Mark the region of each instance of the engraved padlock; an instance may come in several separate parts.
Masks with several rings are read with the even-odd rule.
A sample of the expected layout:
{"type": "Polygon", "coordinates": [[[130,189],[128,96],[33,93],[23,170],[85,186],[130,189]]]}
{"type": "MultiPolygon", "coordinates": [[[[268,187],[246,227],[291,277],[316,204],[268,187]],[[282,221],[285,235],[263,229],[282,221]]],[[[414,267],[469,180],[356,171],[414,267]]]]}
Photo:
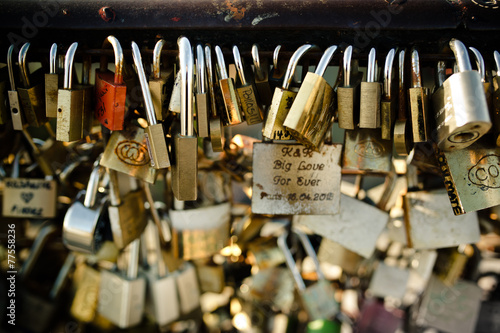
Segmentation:
{"type": "Polygon", "coordinates": [[[23,88],[18,88],[19,98],[21,105],[22,112],[24,113],[27,123],[33,127],[39,127],[46,123],[47,121],[45,106],[45,96],[43,79],[38,76],[39,71],[29,74],[27,59],[27,52],[30,46],[30,43],[25,43],[21,48],[18,58],[21,78],[23,84],[23,88]]]}
{"type": "Polygon", "coordinates": [[[463,43],[456,39],[452,39],[449,44],[455,55],[457,66],[459,72],[452,75],[444,81],[443,85],[433,94],[432,99],[436,128],[433,134],[433,139],[437,144],[440,149],[447,151],[462,149],[468,147],[486,133],[487,133],[492,126],[488,110],[484,88],[481,82],[481,77],[478,72],[472,70],[468,53],[466,48],[463,43]]]}
{"type": "Polygon", "coordinates": [[[308,72],[305,77],[290,110],[283,123],[283,125],[292,135],[295,139],[304,145],[316,151],[320,151],[326,135],[332,124],[334,119],[334,92],[329,83],[325,80],[323,76],[331,60],[337,49],[336,44],[326,49],[318,64],[314,73],[308,72]]]}
{"type": "Polygon", "coordinates": [[[56,139],[59,141],[63,141],[67,142],[79,140],[83,137],[82,128],[83,130],[83,90],[73,88],[73,63],[78,43],[74,42],[68,49],[65,59],[64,80],[63,89],[59,89],[57,103],[57,122],[56,139]]]}
{"type": "Polygon", "coordinates": [[[359,124],[359,86],[363,75],[358,71],[357,62],[352,61],[353,46],[349,45],[344,51],[343,60],[343,86],[337,88],[338,112],[338,124],[340,128],[353,130],[359,124]]]}
{"type": "Polygon", "coordinates": [[[50,67],[49,72],[45,74],[45,94],[46,116],[52,118],[57,117],[57,103],[58,91],[61,87],[63,82],[63,76],[57,65],[57,45],[55,42],[50,49],[49,58],[49,63],[50,67]]]}
{"type": "Polygon", "coordinates": [[[411,76],[412,86],[409,90],[409,95],[411,118],[411,123],[413,138],[413,142],[417,143],[419,142],[427,142],[427,128],[428,100],[428,88],[423,87],[420,66],[419,55],[417,49],[413,48],[411,52],[411,76]]]}
{"type": "Polygon", "coordinates": [[[289,89],[292,82],[298,62],[305,53],[314,46],[310,44],[305,44],[298,48],[292,56],[288,65],[281,88],[277,86],[274,92],[272,101],[270,105],[264,127],[262,131],[263,137],[273,140],[288,140],[292,139],[291,133],[288,132],[283,125],[283,123],[298,93],[289,89]]]}
{"type": "Polygon", "coordinates": [[[95,70],[95,87],[96,103],[95,116],[101,123],[104,126],[110,130],[122,130],[124,121],[126,96],[126,86],[123,80],[124,55],[119,41],[113,36],[108,36],[103,43],[103,49],[110,45],[113,47],[115,58],[115,72],[108,71],[108,61],[106,56],[102,55],[100,61],[100,68],[95,70]]]}
{"type": "Polygon", "coordinates": [[[156,169],[166,168],[170,166],[170,161],[165,132],[162,124],[157,122],[156,115],[148,83],[147,83],[141,56],[140,51],[136,43],[132,42],[131,44],[133,57],[136,68],[138,74],[146,111],[148,125],[145,129],[145,133],[147,148],[149,154],[151,166],[156,169]]]}
{"type": "Polygon", "coordinates": [[[8,92],[9,105],[10,109],[13,126],[14,130],[23,130],[28,125],[22,111],[18,93],[16,90],[16,84],[14,76],[14,65],[12,60],[14,48],[14,45],[11,45],[8,50],[7,55],[7,65],[10,84],[10,89],[8,92]]]}
{"type": "Polygon", "coordinates": [[[213,64],[212,62],[211,49],[210,45],[206,44],[204,49],[205,53],[205,59],[207,75],[207,80],[208,90],[210,97],[210,119],[209,128],[211,145],[214,152],[222,152],[223,150],[224,127],[223,126],[218,107],[215,93],[214,78],[213,64]]]}
{"type": "Polygon", "coordinates": [[[381,135],[382,139],[387,140],[391,140],[392,136],[393,126],[395,118],[395,113],[397,102],[395,95],[396,95],[396,91],[395,86],[393,83],[394,72],[393,68],[396,51],[396,49],[391,49],[386,57],[384,68],[383,94],[381,102],[381,135]]]}
{"type": "Polygon", "coordinates": [[[251,51],[254,67],[254,80],[258,95],[263,105],[268,106],[271,104],[272,98],[272,93],[271,88],[268,81],[269,73],[269,65],[267,59],[261,59],[259,55],[259,49],[257,44],[253,44],[251,51]]]}
{"type": "Polygon", "coordinates": [[[205,63],[205,54],[203,46],[199,43],[196,48],[196,120],[198,129],[197,132],[199,137],[209,137],[209,120],[210,114],[209,95],[207,92],[207,71],[205,63]]]}
{"type": "Polygon", "coordinates": [[[360,91],[360,117],[359,128],[369,128],[374,129],[380,127],[380,112],[381,90],[381,84],[377,80],[377,69],[376,52],[375,48],[372,48],[368,56],[367,75],[366,82],[361,82],[360,91]]]}
{"type": "Polygon", "coordinates": [[[153,52],[153,68],[149,82],[149,87],[157,120],[162,121],[166,119],[167,109],[166,100],[167,102],[168,88],[172,85],[173,77],[173,67],[167,67],[165,59],[163,62],[164,65],[162,69],[162,59],[161,52],[166,42],[164,39],[160,39],[155,45],[153,52]]]}

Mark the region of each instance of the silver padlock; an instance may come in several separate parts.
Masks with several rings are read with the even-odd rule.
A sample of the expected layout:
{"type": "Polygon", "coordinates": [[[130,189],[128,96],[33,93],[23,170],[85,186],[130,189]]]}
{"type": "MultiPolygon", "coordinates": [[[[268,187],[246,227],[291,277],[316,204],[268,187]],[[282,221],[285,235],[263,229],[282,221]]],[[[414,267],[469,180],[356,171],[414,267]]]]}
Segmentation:
{"type": "Polygon", "coordinates": [[[390,266],[383,262],[379,262],[370,282],[369,291],[373,296],[382,298],[389,297],[401,301],[405,295],[410,275],[410,271],[405,268],[390,266]]]}
{"type": "Polygon", "coordinates": [[[188,314],[192,312],[200,307],[200,290],[195,267],[192,263],[188,262],[184,262],[182,266],[176,271],[176,279],[179,296],[181,312],[183,314],[188,314]]]}

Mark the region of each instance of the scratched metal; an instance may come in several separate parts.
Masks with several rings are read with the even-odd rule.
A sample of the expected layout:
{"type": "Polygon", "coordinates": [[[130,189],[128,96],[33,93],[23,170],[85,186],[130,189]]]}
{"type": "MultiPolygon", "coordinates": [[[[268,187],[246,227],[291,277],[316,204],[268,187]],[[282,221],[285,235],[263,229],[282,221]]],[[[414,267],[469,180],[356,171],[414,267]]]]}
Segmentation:
{"type": "Polygon", "coordinates": [[[254,143],[253,153],[253,181],[252,212],[258,214],[323,215],[339,213],[340,203],[340,184],[341,174],[340,159],[342,144],[326,145],[318,152],[299,144],[254,143]]]}

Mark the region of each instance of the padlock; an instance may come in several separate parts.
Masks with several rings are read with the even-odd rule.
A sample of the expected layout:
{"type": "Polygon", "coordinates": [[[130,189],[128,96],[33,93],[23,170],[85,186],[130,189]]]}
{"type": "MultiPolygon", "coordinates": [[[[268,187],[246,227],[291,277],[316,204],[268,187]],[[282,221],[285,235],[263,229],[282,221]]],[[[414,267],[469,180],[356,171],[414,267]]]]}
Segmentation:
{"type": "Polygon", "coordinates": [[[488,110],[485,94],[480,75],[477,71],[472,70],[468,53],[466,48],[463,43],[456,39],[452,39],[449,44],[455,56],[459,72],[454,74],[444,81],[443,85],[433,94],[432,99],[436,129],[433,135],[433,139],[441,150],[448,151],[456,150],[466,148],[476,141],[482,136],[489,131],[492,126],[488,110]]]}
{"type": "Polygon", "coordinates": [[[285,255],[287,265],[293,276],[304,307],[308,314],[310,321],[321,319],[332,319],[339,311],[339,306],[335,299],[334,290],[330,283],[326,280],[321,270],[319,262],[311,243],[307,236],[300,230],[294,228],[294,233],[298,236],[307,254],[313,261],[316,268],[316,273],[318,278],[318,282],[307,288],[293,258],[292,254],[286,242],[288,232],[283,232],[278,238],[278,245],[285,255]]]}
{"type": "Polygon", "coordinates": [[[240,104],[237,96],[235,87],[233,79],[230,77],[228,75],[224,58],[221,48],[217,45],[215,48],[216,58],[217,59],[216,66],[219,79],[219,85],[222,95],[226,113],[224,118],[224,124],[227,126],[236,125],[242,123],[243,121],[240,104]]]}
{"type": "Polygon", "coordinates": [[[209,121],[210,113],[209,106],[210,108],[208,97],[210,96],[207,92],[207,74],[205,62],[205,58],[204,49],[202,45],[198,44],[196,48],[196,118],[198,130],[197,131],[198,137],[209,137],[209,121]]]}
{"type": "Polygon", "coordinates": [[[459,215],[495,206],[500,204],[500,199],[499,195],[500,185],[498,178],[500,171],[498,164],[500,157],[500,148],[478,142],[465,150],[445,152],[435,149],[438,165],[442,174],[445,187],[447,191],[454,215],[459,215]]]}
{"type": "Polygon", "coordinates": [[[73,280],[76,285],[75,295],[69,311],[72,317],[78,320],[79,322],[88,323],[92,322],[96,316],[99,293],[99,288],[101,276],[100,272],[90,266],[87,263],[83,262],[78,264],[75,270],[73,280]]]}
{"type": "Polygon", "coordinates": [[[224,268],[222,265],[216,264],[211,260],[200,260],[194,262],[195,266],[196,266],[197,276],[200,283],[200,289],[201,293],[210,292],[219,294],[223,292],[226,285],[226,277],[224,272],[224,268]]]}
{"type": "Polygon", "coordinates": [[[374,273],[370,281],[369,290],[370,294],[376,297],[385,298],[390,297],[401,302],[405,294],[410,275],[410,271],[408,269],[395,266],[390,266],[381,261],[376,268],[374,273]]]}
{"type": "Polygon", "coordinates": [[[244,115],[245,115],[245,119],[248,125],[252,125],[263,122],[263,112],[256,94],[256,89],[253,83],[245,73],[243,62],[238,48],[235,44],[233,47],[233,53],[235,64],[237,71],[238,75],[240,79],[241,86],[236,88],[244,115]]]}
{"type": "Polygon", "coordinates": [[[327,263],[333,265],[340,266],[345,273],[353,275],[357,275],[359,270],[362,265],[364,258],[356,253],[347,249],[343,246],[327,238],[323,238],[320,245],[318,252],[318,258],[321,263],[327,263]]]}
{"type": "Polygon", "coordinates": [[[428,89],[422,86],[422,82],[419,57],[417,49],[413,48],[411,52],[411,56],[412,86],[409,90],[409,95],[411,118],[411,122],[413,138],[413,142],[417,143],[419,142],[427,142],[427,130],[428,96],[428,89]]]}
{"type": "Polygon", "coordinates": [[[271,87],[271,91],[282,86],[284,82],[286,61],[280,61],[279,55],[282,45],[277,45],[273,52],[273,67],[269,75],[269,83],[271,87]]]}
{"type": "Polygon", "coordinates": [[[95,90],[94,86],[90,84],[90,73],[92,64],[91,55],[84,55],[82,63],[82,79],[81,84],[76,84],[76,89],[83,91],[82,114],[82,136],[85,137],[90,136],[92,129],[94,118],[94,94],[95,90]]]}
{"type": "Polygon", "coordinates": [[[207,44],[204,49],[205,51],[205,59],[207,74],[207,81],[208,89],[210,97],[210,119],[209,128],[211,145],[214,152],[222,152],[224,147],[223,146],[224,129],[218,108],[216,96],[215,94],[213,66],[211,54],[211,47],[207,44]]]}
{"type": "Polygon", "coordinates": [[[54,218],[57,213],[56,205],[57,205],[57,193],[58,188],[56,180],[50,179],[50,175],[46,179],[24,178],[19,178],[19,165],[22,151],[19,151],[15,157],[13,165],[12,173],[10,178],[4,178],[4,184],[2,206],[2,213],[4,217],[33,218],[54,218]]]}
{"type": "Polygon", "coordinates": [[[179,295],[181,313],[185,315],[192,312],[200,307],[200,291],[195,268],[193,264],[189,262],[184,262],[180,268],[176,272],[176,278],[177,288],[179,295]]]}
{"type": "Polygon", "coordinates": [[[137,126],[131,123],[125,123],[123,131],[115,131],[111,134],[104,151],[100,164],[105,167],[124,173],[142,180],[149,183],[154,184],[157,178],[158,170],[152,167],[147,142],[145,131],[142,127],[137,126]]]}
{"type": "Polygon", "coordinates": [[[432,249],[443,248],[477,242],[480,236],[479,231],[479,224],[477,214],[473,212],[464,215],[454,216],[451,209],[447,203],[447,194],[442,191],[438,191],[426,192],[420,191],[407,193],[404,198],[404,205],[405,213],[404,220],[407,233],[407,239],[408,247],[416,249],[432,249]]]}
{"type": "Polygon", "coordinates": [[[359,128],[369,128],[374,129],[380,127],[380,112],[381,90],[381,84],[377,80],[377,69],[376,52],[375,48],[372,48],[368,56],[367,74],[367,78],[366,82],[361,82],[360,89],[360,117],[359,128]]]}
{"type": "Polygon", "coordinates": [[[140,239],[136,239],[128,245],[128,253],[126,254],[128,258],[128,262],[126,275],[105,270],[101,271],[101,277],[99,293],[98,312],[104,317],[120,328],[128,328],[139,324],[142,320],[144,310],[146,290],[146,278],[138,274],[139,255],[140,245],[140,239]]]}
{"type": "Polygon", "coordinates": [[[294,225],[298,224],[303,225],[320,236],[327,238],[340,244],[346,248],[368,259],[375,250],[377,240],[389,221],[389,215],[373,206],[343,194],[340,199],[340,210],[339,214],[333,215],[310,216],[298,215],[294,216],[293,221],[294,225]],[[369,215],[370,224],[363,223],[369,215]],[[358,231],[363,229],[363,233],[358,231]]]}
{"type": "Polygon", "coordinates": [[[14,46],[15,45],[11,45],[8,50],[7,55],[7,65],[10,84],[11,89],[8,92],[9,105],[10,109],[13,126],[14,130],[23,130],[28,125],[22,111],[18,93],[16,90],[16,85],[14,75],[14,65],[12,61],[14,46]]]}
{"type": "Polygon", "coordinates": [[[162,50],[166,42],[164,39],[160,39],[155,45],[153,52],[153,70],[149,82],[149,87],[157,120],[162,121],[166,119],[167,106],[166,104],[168,88],[172,84],[173,76],[173,67],[169,67],[165,66],[165,61],[162,69],[161,62],[162,59],[161,54],[162,50]]]}
{"type": "Polygon", "coordinates": [[[247,254],[247,258],[249,262],[252,266],[257,266],[261,270],[277,266],[285,263],[285,258],[281,250],[277,247],[276,238],[266,239],[262,238],[258,238],[257,240],[251,242],[248,246],[247,254]]]}
{"type": "Polygon", "coordinates": [[[170,166],[170,162],[167,144],[166,143],[166,138],[162,124],[157,122],[154,108],[149,87],[147,83],[141,57],[140,51],[136,43],[132,41],[132,52],[142,91],[148,124],[145,130],[145,134],[148,152],[149,154],[151,166],[156,169],[166,168],[170,166]]]}
{"type": "Polygon", "coordinates": [[[297,94],[295,91],[289,90],[297,66],[300,59],[303,55],[305,53],[313,47],[313,45],[305,44],[298,48],[292,56],[288,65],[281,88],[277,87],[274,92],[273,97],[262,132],[263,137],[272,140],[288,140],[292,139],[291,134],[284,128],[283,123],[292,105],[297,94]]]}
{"type": "Polygon", "coordinates": [[[110,35],[105,40],[102,47],[103,49],[110,45],[113,47],[115,58],[115,72],[108,71],[108,61],[105,55],[101,56],[100,64],[100,68],[95,71],[95,90],[96,102],[95,117],[100,121],[102,125],[112,131],[117,130],[122,130],[124,121],[126,97],[126,86],[123,80],[123,74],[124,58],[122,49],[120,43],[115,37],[110,35]]]}
{"type": "Polygon", "coordinates": [[[197,137],[194,135],[193,120],[193,57],[190,43],[188,39],[181,36],[178,40],[181,77],[181,96],[180,133],[173,134],[175,163],[172,164],[171,172],[172,176],[172,188],[174,196],[179,200],[188,201],[197,199],[198,143],[197,137]]]}
{"type": "Polygon", "coordinates": [[[16,291],[16,323],[22,331],[28,332],[41,333],[47,332],[53,324],[60,309],[61,301],[60,295],[64,288],[68,277],[75,260],[74,254],[69,253],[57,275],[54,283],[50,289],[48,295],[38,295],[31,292],[27,287],[30,273],[34,270],[36,263],[49,240],[57,232],[57,228],[53,225],[49,224],[45,224],[40,230],[36,237],[29,255],[25,261],[16,279],[20,283],[24,283],[24,285],[18,287],[19,292],[16,291]]]}
{"type": "Polygon", "coordinates": [[[393,69],[394,65],[394,60],[396,52],[396,49],[391,49],[387,55],[385,60],[384,71],[383,94],[381,104],[381,136],[383,140],[391,140],[392,136],[393,126],[395,118],[395,113],[397,102],[395,97],[396,93],[395,85],[393,83],[394,73],[393,69]]]}
{"type": "Polygon", "coordinates": [[[292,136],[297,140],[307,147],[320,152],[327,132],[330,128],[334,119],[334,91],[323,76],[338,46],[334,45],[326,49],[316,68],[314,73],[308,72],[305,77],[290,109],[282,125],[292,134],[292,136]]]}
{"type": "Polygon", "coordinates": [[[57,45],[55,42],[50,49],[49,60],[50,67],[49,72],[45,74],[45,97],[46,113],[46,117],[53,118],[57,118],[57,103],[58,91],[62,86],[63,80],[63,76],[57,65],[57,45]]]}
{"type": "Polygon", "coordinates": [[[398,93],[399,98],[397,119],[394,125],[394,133],[393,137],[395,153],[400,156],[407,156],[413,148],[412,136],[412,132],[410,128],[410,125],[407,114],[407,93],[405,77],[405,58],[406,50],[404,49],[399,52],[399,70],[398,93]]]}
{"type": "Polygon", "coordinates": [[[255,88],[256,87],[259,98],[263,105],[268,106],[271,104],[272,98],[272,92],[268,81],[269,73],[269,65],[267,59],[260,59],[258,45],[253,43],[251,51],[254,67],[255,88]]]}
{"type": "Polygon", "coordinates": [[[76,199],[69,208],[64,216],[62,236],[64,245],[70,250],[83,253],[92,254],[97,254],[106,239],[111,238],[106,234],[110,234],[107,210],[108,203],[107,201],[108,197],[98,193],[99,184],[101,179],[104,175],[104,168],[99,165],[99,159],[94,164],[88,183],[86,190],[79,192],[76,199]]]}
{"type": "Polygon", "coordinates": [[[147,219],[142,190],[138,187],[136,179],[129,177],[131,182],[131,190],[121,199],[118,183],[118,176],[116,171],[108,169],[109,181],[109,198],[110,204],[108,207],[108,212],[113,236],[113,240],[118,249],[122,249],[140,236],[147,224],[147,219]]]}
{"type": "Polygon", "coordinates": [[[492,116],[492,120],[494,123],[494,130],[498,133],[496,136],[496,145],[500,148],[500,54],[498,51],[494,51],[494,56],[496,67],[496,74],[493,78],[493,82],[492,105],[492,110],[491,114],[492,116]]]}
{"type": "Polygon", "coordinates": [[[78,45],[76,42],[69,47],[65,57],[64,80],[63,89],[59,89],[57,103],[57,122],[56,139],[59,141],[63,141],[68,142],[82,139],[83,135],[82,131],[83,127],[83,90],[73,89],[73,79],[72,75],[73,71],[73,61],[78,45]]]}
{"type": "Polygon", "coordinates": [[[28,66],[26,59],[28,50],[30,46],[30,43],[26,43],[21,47],[18,58],[21,78],[23,84],[23,88],[18,88],[19,100],[21,104],[21,108],[28,124],[33,127],[39,127],[47,122],[45,106],[45,98],[44,85],[36,73],[29,73],[28,66]]]}
{"type": "Polygon", "coordinates": [[[154,201],[151,189],[148,183],[142,182],[142,188],[148,204],[150,213],[149,214],[152,220],[155,224],[159,232],[160,239],[162,244],[164,244],[171,241],[172,237],[170,229],[170,225],[168,224],[169,220],[165,211],[157,207],[158,202],[154,201]]]}
{"type": "Polygon", "coordinates": [[[350,44],[344,51],[343,60],[343,86],[337,88],[338,112],[338,124],[340,128],[353,130],[359,122],[359,86],[363,75],[358,71],[357,62],[353,63],[352,58],[353,48],[350,44]]]}

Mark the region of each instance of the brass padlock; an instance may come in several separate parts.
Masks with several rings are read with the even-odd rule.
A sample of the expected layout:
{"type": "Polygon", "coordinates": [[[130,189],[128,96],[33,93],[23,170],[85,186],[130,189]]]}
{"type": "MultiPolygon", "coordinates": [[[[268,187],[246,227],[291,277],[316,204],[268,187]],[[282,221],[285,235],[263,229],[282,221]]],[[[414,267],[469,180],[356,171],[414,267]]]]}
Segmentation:
{"type": "Polygon", "coordinates": [[[226,112],[225,124],[229,126],[239,124],[243,122],[243,119],[238,98],[236,94],[234,83],[232,78],[228,76],[223,54],[221,49],[218,45],[215,47],[215,51],[217,60],[217,70],[219,78],[219,85],[221,90],[226,112]]]}
{"type": "Polygon", "coordinates": [[[399,53],[399,69],[398,92],[399,98],[397,119],[394,126],[394,133],[393,137],[395,153],[400,156],[407,156],[413,148],[412,133],[410,126],[409,119],[407,115],[407,93],[405,77],[405,58],[406,50],[402,49],[399,53]]]}
{"type": "Polygon", "coordinates": [[[336,44],[326,49],[316,68],[314,73],[308,72],[305,77],[290,110],[283,123],[283,125],[292,135],[295,139],[310,148],[316,151],[320,151],[326,135],[332,124],[334,119],[334,92],[332,88],[323,77],[328,65],[337,49],[336,44]]]}
{"type": "Polygon", "coordinates": [[[211,145],[214,152],[222,152],[224,147],[223,148],[224,129],[218,108],[217,101],[215,93],[214,78],[213,64],[212,62],[211,49],[210,45],[206,44],[205,47],[205,59],[207,74],[207,79],[208,89],[210,97],[210,119],[209,128],[211,145]]]}
{"type": "Polygon", "coordinates": [[[49,60],[49,66],[50,64],[49,73],[45,73],[45,94],[46,116],[52,118],[57,117],[57,103],[58,91],[61,87],[63,82],[63,77],[57,66],[57,45],[55,42],[50,49],[49,60]]]}
{"type": "Polygon", "coordinates": [[[68,49],[65,60],[64,79],[63,89],[59,89],[58,93],[57,112],[57,122],[56,139],[59,141],[63,141],[67,142],[79,140],[83,137],[82,128],[83,130],[83,90],[73,89],[73,62],[78,43],[74,42],[68,49]]]}
{"type": "Polygon", "coordinates": [[[20,70],[21,78],[24,88],[18,88],[19,98],[21,105],[22,111],[24,114],[28,125],[34,127],[39,127],[47,122],[45,106],[45,100],[44,85],[35,73],[34,78],[30,78],[30,76],[26,59],[28,50],[30,46],[30,43],[25,43],[21,48],[18,58],[20,70]]]}
{"type": "Polygon", "coordinates": [[[353,47],[350,45],[344,50],[343,63],[343,86],[337,88],[338,112],[338,124],[340,128],[352,130],[359,124],[359,86],[363,75],[358,71],[357,60],[354,64],[352,60],[353,47]]]}
{"type": "Polygon", "coordinates": [[[153,68],[149,82],[149,87],[157,120],[162,121],[166,119],[167,108],[166,104],[167,96],[167,88],[172,85],[173,73],[173,67],[161,66],[161,59],[162,61],[161,52],[166,42],[164,39],[160,39],[155,45],[153,52],[153,68]]]}
{"type": "Polygon", "coordinates": [[[432,97],[432,101],[434,109],[434,116],[436,124],[436,130],[432,135],[434,140],[440,149],[447,151],[462,149],[468,147],[486,133],[487,133],[492,126],[488,110],[485,94],[480,75],[477,71],[472,70],[468,53],[466,48],[463,43],[456,39],[452,39],[449,44],[455,55],[459,72],[454,74],[443,82],[443,86],[439,87],[432,97]]]}
{"type": "Polygon", "coordinates": [[[411,116],[411,122],[413,138],[413,143],[423,142],[427,142],[427,129],[428,97],[428,89],[422,86],[422,82],[419,57],[418,52],[414,47],[411,52],[411,69],[412,77],[411,75],[412,86],[409,90],[409,96],[411,116]]]}
{"type": "Polygon", "coordinates": [[[283,123],[290,109],[297,94],[295,91],[289,90],[296,68],[301,57],[314,46],[310,44],[305,44],[298,48],[292,56],[288,65],[281,88],[277,87],[274,92],[272,102],[269,108],[264,127],[262,131],[263,137],[272,140],[288,140],[292,139],[291,133],[290,133],[284,128],[283,123]]]}
{"type": "Polygon", "coordinates": [[[83,263],[78,264],[73,275],[74,276],[73,281],[76,285],[76,289],[74,298],[69,311],[72,317],[83,323],[89,323],[93,321],[96,315],[98,298],[99,296],[100,272],[86,264],[84,261],[83,263]]]}
{"type": "Polygon", "coordinates": [[[210,108],[208,97],[209,99],[209,94],[207,92],[207,72],[205,62],[205,58],[204,49],[202,45],[198,44],[196,48],[196,113],[197,131],[198,137],[209,137],[209,121],[210,113],[209,106],[210,108]]]}
{"type": "Polygon", "coordinates": [[[172,163],[171,173],[172,175],[172,187],[173,193],[177,200],[188,201],[197,199],[198,148],[198,140],[194,133],[193,122],[193,77],[194,73],[193,68],[193,56],[190,41],[185,37],[180,37],[178,41],[181,78],[181,94],[180,133],[173,134],[175,163],[172,163]]]}
{"type": "Polygon", "coordinates": [[[271,88],[268,81],[269,73],[269,65],[267,59],[260,59],[258,45],[253,43],[251,51],[254,65],[255,88],[256,87],[259,98],[263,105],[268,106],[271,104],[272,98],[272,93],[271,88]]]}
{"type": "Polygon", "coordinates": [[[376,51],[374,47],[370,51],[368,58],[367,73],[367,78],[366,82],[361,82],[360,91],[360,117],[359,128],[370,128],[374,129],[380,127],[380,111],[381,89],[381,84],[376,80],[377,74],[377,70],[376,51]]]}
{"type": "Polygon", "coordinates": [[[381,135],[382,139],[387,140],[391,140],[392,138],[393,125],[395,118],[396,103],[397,103],[395,96],[395,91],[393,83],[393,78],[394,74],[393,67],[396,49],[391,49],[387,55],[384,67],[384,72],[383,95],[381,103],[381,135]]]}
{"type": "Polygon", "coordinates": [[[140,51],[136,43],[131,42],[133,58],[139,78],[141,88],[144,99],[144,104],[145,106],[148,125],[145,129],[145,134],[147,146],[152,168],[159,169],[170,167],[170,162],[168,150],[166,142],[166,138],[162,124],[157,122],[156,116],[148,84],[146,78],[142,62],[140,51]]]}
{"type": "Polygon", "coordinates": [[[241,86],[236,88],[244,115],[245,115],[245,119],[248,125],[251,125],[263,122],[263,112],[256,94],[256,90],[253,84],[252,80],[247,80],[243,63],[238,47],[235,45],[233,48],[233,52],[235,64],[240,80],[241,86]]]}
{"type": "Polygon", "coordinates": [[[8,92],[9,105],[10,109],[13,126],[14,130],[18,130],[20,131],[27,127],[28,125],[21,109],[21,105],[19,101],[19,96],[16,90],[16,86],[14,76],[14,69],[12,59],[13,55],[14,45],[11,45],[8,50],[7,55],[7,65],[10,84],[11,89],[8,92]]]}
{"type": "Polygon", "coordinates": [[[281,49],[282,45],[277,45],[274,50],[273,53],[273,67],[269,75],[269,82],[271,86],[271,89],[275,89],[278,88],[283,85],[285,74],[285,70],[286,62],[282,60],[283,61],[279,61],[279,53],[281,49]]]}
{"type": "Polygon", "coordinates": [[[500,54],[498,51],[494,51],[494,56],[496,67],[496,74],[493,78],[493,85],[492,108],[492,118],[494,122],[495,126],[494,130],[498,133],[496,136],[496,145],[500,148],[500,54]]]}

